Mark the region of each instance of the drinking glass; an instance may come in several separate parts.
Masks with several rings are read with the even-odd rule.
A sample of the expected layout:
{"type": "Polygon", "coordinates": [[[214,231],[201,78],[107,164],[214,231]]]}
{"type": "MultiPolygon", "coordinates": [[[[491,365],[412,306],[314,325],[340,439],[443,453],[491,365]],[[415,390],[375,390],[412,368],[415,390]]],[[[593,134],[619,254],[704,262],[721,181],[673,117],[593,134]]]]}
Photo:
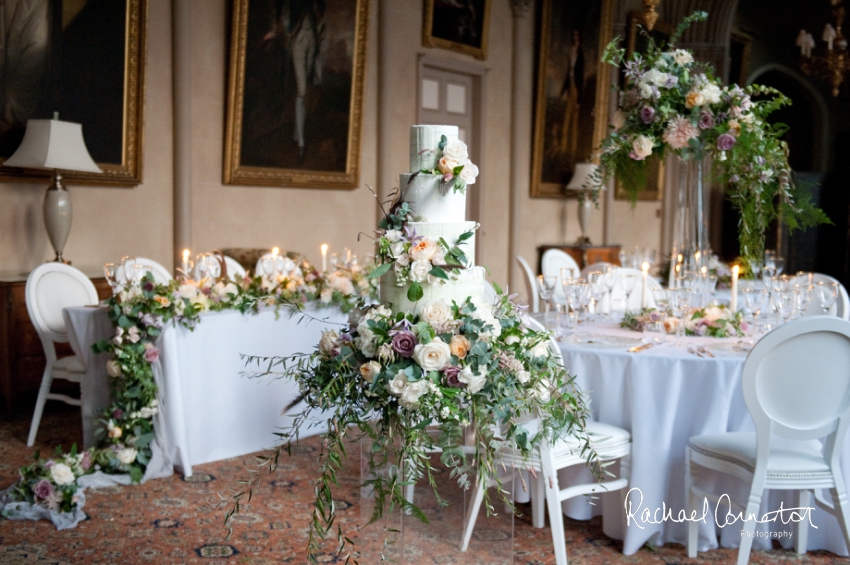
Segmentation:
{"type": "Polygon", "coordinates": [[[270,256],[266,256],[262,258],[262,266],[263,272],[266,277],[273,278],[275,273],[276,265],[275,266],[276,261],[274,257],[270,256]]]}
{"type": "Polygon", "coordinates": [[[771,250],[765,250],[764,255],[764,268],[776,269],[775,260],[777,255],[775,251],[771,250]]]}
{"type": "Polygon", "coordinates": [[[586,320],[589,313],[589,309],[592,299],[592,286],[590,283],[582,282],[578,282],[573,285],[577,288],[577,299],[579,307],[579,316],[583,310],[585,313],[585,318],[586,320]]]}
{"type": "Polygon", "coordinates": [[[613,319],[613,312],[612,293],[617,281],[617,268],[610,265],[606,267],[603,279],[605,287],[607,291],[608,305],[608,319],[613,319]]]}
{"type": "Polygon", "coordinates": [[[557,283],[557,278],[554,276],[545,276],[541,274],[537,278],[537,286],[540,297],[544,302],[544,320],[549,318],[551,302],[557,283]]]}
{"type": "Polygon", "coordinates": [[[575,269],[570,267],[560,268],[560,280],[562,285],[566,284],[566,282],[576,280],[576,276],[575,269]]]}
{"type": "Polygon", "coordinates": [[[118,273],[118,266],[114,263],[109,262],[104,265],[104,272],[106,280],[111,288],[113,295],[117,294],[118,289],[121,285],[117,279],[118,273]]]}
{"type": "Polygon", "coordinates": [[[209,264],[205,255],[203,255],[198,257],[197,264],[197,268],[198,274],[200,279],[206,278],[209,271],[209,264]]]}
{"type": "Polygon", "coordinates": [[[745,288],[741,291],[743,295],[745,304],[752,314],[754,321],[760,317],[762,308],[763,308],[767,293],[763,288],[753,287],[745,288]]]}
{"type": "Polygon", "coordinates": [[[655,302],[656,308],[660,311],[667,312],[669,307],[669,301],[668,290],[661,288],[655,288],[651,290],[652,294],[653,300],[655,302]]]}
{"type": "Polygon", "coordinates": [[[797,305],[797,293],[793,290],[779,290],[774,293],[775,299],[775,303],[774,307],[777,313],[784,322],[788,322],[790,318],[795,312],[797,305]]]}
{"type": "Polygon", "coordinates": [[[631,296],[636,286],[638,279],[636,275],[631,274],[627,274],[619,277],[619,283],[621,288],[626,295],[626,308],[628,311],[631,296]]]}
{"type": "Polygon", "coordinates": [[[592,272],[587,275],[586,279],[589,285],[590,283],[591,296],[591,300],[594,307],[592,315],[594,317],[601,312],[601,300],[604,298],[606,291],[605,285],[603,279],[603,273],[599,272],[592,272]]]}
{"type": "Polygon", "coordinates": [[[338,253],[331,253],[329,260],[330,266],[335,270],[342,265],[343,261],[344,262],[338,253]]]}
{"type": "Polygon", "coordinates": [[[122,259],[122,267],[123,283],[128,285],[132,284],[135,273],[136,258],[132,256],[123,256],[122,259]]]}
{"type": "Polygon", "coordinates": [[[663,321],[656,321],[654,322],[647,322],[644,326],[642,334],[643,340],[646,343],[660,344],[665,342],[667,338],[666,330],[663,321]]]}
{"type": "Polygon", "coordinates": [[[829,314],[831,308],[836,302],[838,295],[838,283],[830,281],[821,281],[816,284],[816,293],[820,304],[824,311],[825,316],[829,314]]]}
{"type": "Polygon", "coordinates": [[[774,258],[774,265],[776,269],[777,275],[781,275],[783,271],[785,264],[785,259],[777,254],[774,258]]]}
{"type": "Polygon", "coordinates": [[[218,279],[221,274],[221,265],[218,260],[215,256],[208,256],[207,261],[208,267],[208,271],[210,278],[214,279],[218,279]]]}
{"type": "MultiPolygon", "coordinates": [[[[814,285],[807,283],[800,284],[800,283],[793,284],[793,289],[797,294],[797,311],[801,317],[807,312],[814,296],[814,285]]],[[[800,281],[799,276],[796,280],[800,281]]]]}
{"type": "Polygon", "coordinates": [[[692,289],[686,288],[678,288],[670,292],[671,307],[677,320],[677,327],[676,331],[677,337],[685,337],[685,320],[690,308],[692,296],[692,289]]]}
{"type": "Polygon", "coordinates": [[[816,275],[812,272],[798,271],[796,275],[796,284],[802,284],[815,285],[814,275],[816,275]]]}

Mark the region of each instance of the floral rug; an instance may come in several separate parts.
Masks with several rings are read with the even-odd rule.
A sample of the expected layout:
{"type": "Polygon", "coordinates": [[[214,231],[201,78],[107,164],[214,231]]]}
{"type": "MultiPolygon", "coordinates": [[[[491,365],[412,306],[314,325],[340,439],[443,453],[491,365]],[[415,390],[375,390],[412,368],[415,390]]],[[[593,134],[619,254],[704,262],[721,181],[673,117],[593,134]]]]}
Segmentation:
{"type": "MultiPolygon", "coordinates": [[[[58,531],[48,522],[0,521],[0,564],[158,564],[198,564],[269,565],[277,563],[305,564],[304,548],[309,514],[312,508],[312,481],[316,474],[315,453],[321,440],[314,438],[303,441],[291,459],[284,457],[277,473],[264,479],[261,490],[236,518],[232,537],[228,540],[223,525],[224,509],[212,506],[246,476],[245,467],[254,463],[251,455],[196,467],[194,476],[186,480],[178,475],[136,486],[118,487],[88,491],[85,512],[91,517],[72,530],[58,531]]],[[[673,565],[689,563],[734,563],[736,550],[722,549],[701,554],[698,560],[687,559],[683,546],[672,545],[652,550],[646,547],[633,556],[622,556],[620,542],[604,536],[600,519],[582,522],[565,519],[567,552],[570,565],[597,565],[620,563],[639,565],[673,565]]],[[[30,411],[22,409],[13,420],[0,422],[0,487],[14,482],[18,468],[31,460],[37,448],[46,456],[59,444],[66,448],[81,440],[79,410],[49,402],[40,428],[36,448],[26,448],[25,442],[30,422],[30,411]]],[[[549,529],[533,529],[527,505],[515,522],[516,565],[555,565],[549,529]]],[[[349,530],[359,522],[357,454],[355,449],[336,498],[339,518],[349,530]]],[[[825,552],[812,552],[799,558],[793,551],[779,550],[753,552],[750,563],[766,565],[791,562],[802,565],[849,564],[850,560],[825,552]]],[[[436,565],[456,563],[451,552],[427,551],[417,562],[436,565]]],[[[334,544],[329,542],[319,563],[342,563],[334,556],[334,544]]],[[[417,489],[417,497],[427,488],[423,485],[417,489]]]]}

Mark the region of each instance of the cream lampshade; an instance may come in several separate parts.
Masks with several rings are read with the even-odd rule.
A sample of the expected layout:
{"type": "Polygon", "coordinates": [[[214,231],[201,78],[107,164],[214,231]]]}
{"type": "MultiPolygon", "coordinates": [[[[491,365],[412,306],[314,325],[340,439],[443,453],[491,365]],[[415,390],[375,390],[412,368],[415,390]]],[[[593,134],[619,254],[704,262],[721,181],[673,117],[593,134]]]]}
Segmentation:
{"type": "Polygon", "coordinates": [[[72,207],[69,194],[62,185],[60,170],[87,172],[102,172],[90,156],[85,145],[80,124],[58,120],[58,114],[54,114],[54,120],[38,119],[28,120],[24,137],[17,151],[2,166],[53,170],[52,184],[47,189],[43,205],[44,220],[47,233],[56,254],[54,261],[65,263],[62,253],[70,231],[72,216],[72,207]]]}
{"type": "Polygon", "coordinates": [[[592,200],[586,193],[591,191],[591,178],[598,166],[590,163],[577,163],[572,177],[566,188],[569,190],[581,191],[582,193],[579,198],[578,213],[581,235],[577,242],[580,245],[591,245],[590,239],[585,235],[589,226],[594,204],[592,200]]]}

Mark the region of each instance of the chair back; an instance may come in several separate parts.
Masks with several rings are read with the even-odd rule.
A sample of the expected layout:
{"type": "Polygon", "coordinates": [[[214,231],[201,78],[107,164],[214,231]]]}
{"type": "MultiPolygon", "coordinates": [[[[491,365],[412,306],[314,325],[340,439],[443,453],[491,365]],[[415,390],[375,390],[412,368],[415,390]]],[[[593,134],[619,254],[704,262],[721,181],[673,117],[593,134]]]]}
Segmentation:
{"type": "Polygon", "coordinates": [[[555,276],[558,280],[554,294],[555,301],[562,304],[566,301],[562,284],[561,283],[561,268],[568,268],[574,269],[574,276],[579,277],[581,270],[575,260],[567,253],[559,249],[550,249],[543,253],[541,260],[541,271],[544,276],[555,276]]]}
{"type": "MultiPolygon", "coordinates": [[[[838,296],[835,303],[830,307],[829,314],[834,315],[845,320],[850,320],[850,298],[846,289],[838,280],[828,275],[819,273],[814,273],[814,281],[815,285],[819,282],[833,282],[838,284],[838,296]]],[[[804,317],[819,315],[823,315],[823,310],[818,299],[814,295],[808,309],[803,314],[804,317]]]]}
{"type": "MultiPolygon", "coordinates": [[[[171,272],[158,262],[148,258],[142,257],[135,257],[135,265],[145,267],[147,272],[151,272],[153,276],[154,280],[157,284],[167,284],[173,280],[171,272]]],[[[125,274],[123,271],[123,266],[119,264],[117,277],[119,281],[128,279],[127,274],[130,277],[134,277],[136,273],[131,273],[125,274]]]]}
{"type": "Polygon", "coordinates": [[[536,281],[533,270],[522,256],[517,255],[516,258],[524,275],[524,279],[529,303],[532,313],[536,313],[539,312],[540,302],[536,281]]]}
{"type": "Polygon", "coordinates": [[[827,447],[838,446],[840,450],[850,414],[850,322],[831,316],[813,316],[800,319],[780,326],[762,338],[754,347],[745,361],[742,384],[744,397],[749,411],[755,423],[758,436],[759,456],[769,448],[770,433],[793,440],[807,440],[830,436],[827,447]]]}
{"type": "MultiPolygon", "coordinates": [[[[33,270],[28,277],[25,289],[25,298],[28,312],[31,320],[43,343],[47,341],[64,343],[68,341],[67,334],[62,312],[64,308],[98,304],[97,289],[84,273],[69,265],[58,263],[46,263],[33,270]]],[[[47,342],[44,348],[47,352],[47,342]]]]}
{"type": "Polygon", "coordinates": [[[245,268],[236,260],[228,256],[223,256],[227,267],[228,278],[233,281],[239,282],[246,276],[247,272],[245,268]]]}
{"type": "MultiPolygon", "coordinates": [[[[640,310],[643,284],[642,280],[643,272],[637,269],[621,267],[617,269],[617,277],[631,275],[637,277],[637,281],[632,292],[628,298],[628,302],[626,306],[626,310],[632,312],[636,312],[640,310]]],[[[648,281],[650,292],[648,296],[648,308],[655,308],[655,302],[650,290],[662,288],[660,284],[654,277],[648,276],[648,281]]],[[[611,295],[613,310],[613,303],[618,300],[622,301],[626,298],[626,294],[618,280],[613,289],[611,295]]]]}
{"type": "Polygon", "coordinates": [[[600,262],[587,266],[581,270],[580,277],[585,278],[590,273],[598,272],[599,273],[604,273],[607,267],[613,264],[606,262],[600,262]]]}

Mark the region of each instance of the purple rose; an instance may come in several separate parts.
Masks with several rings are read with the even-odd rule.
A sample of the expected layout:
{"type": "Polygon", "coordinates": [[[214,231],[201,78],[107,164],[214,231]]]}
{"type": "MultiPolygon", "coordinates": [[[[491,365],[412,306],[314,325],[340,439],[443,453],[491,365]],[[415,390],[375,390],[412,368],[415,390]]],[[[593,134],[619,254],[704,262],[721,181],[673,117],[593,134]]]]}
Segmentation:
{"type": "Polygon", "coordinates": [[[728,133],[724,133],[718,137],[717,142],[717,148],[722,151],[726,151],[731,149],[735,145],[736,141],[735,137],[728,133]]]}
{"type": "Polygon", "coordinates": [[[154,288],[154,284],[150,281],[145,281],[142,287],[143,290],[149,292],[153,290],[154,288]]]}
{"type": "Polygon", "coordinates": [[[158,359],[160,353],[158,349],[150,344],[150,347],[146,347],[144,354],[145,360],[150,363],[155,363],[158,359]]]}
{"type": "Polygon", "coordinates": [[[115,409],[112,413],[113,420],[114,419],[119,420],[122,418],[123,414],[123,410],[119,409],[115,409]]]}
{"type": "Polygon", "coordinates": [[[640,111],[640,117],[642,121],[646,124],[650,124],[653,120],[655,114],[655,110],[651,107],[647,106],[643,106],[640,111]]]}
{"type": "Polygon", "coordinates": [[[447,386],[454,388],[464,388],[466,385],[459,380],[459,375],[461,371],[460,367],[449,365],[442,370],[444,381],[447,386]]]}
{"type": "Polygon", "coordinates": [[[403,330],[395,333],[392,338],[392,346],[395,352],[396,352],[403,357],[410,358],[413,354],[414,349],[417,344],[416,336],[411,331],[403,330]]]}
{"type": "Polygon", "coordinates": [[[80,467],[84,472],[90,469],[92,463],[91,460],[91,452],[87,451],[83,453],[82,458],[80,462],[80,467]]]}
{"type": "Polygon", "coordinates": [[[53,495],[54,490],[52,485],[47,479],[42,479],[35,485],[33,489],[33,493],[37,498],[42,499],[46,499],[53,495]]]}
{"type": "Polygon", "coordinates": [[[713,117],[710,112],[706,111],[702,111],[700,114],[698,126],[702,130],[713,128],[715,125],[715,121],[713,117]]]}

